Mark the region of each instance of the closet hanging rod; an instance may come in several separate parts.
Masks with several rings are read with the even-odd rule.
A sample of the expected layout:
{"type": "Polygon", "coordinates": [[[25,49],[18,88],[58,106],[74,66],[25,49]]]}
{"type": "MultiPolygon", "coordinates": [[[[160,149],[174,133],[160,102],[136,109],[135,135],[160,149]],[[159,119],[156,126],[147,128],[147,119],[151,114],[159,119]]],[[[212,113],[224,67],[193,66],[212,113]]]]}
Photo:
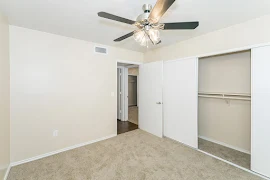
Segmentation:
{"type": "Polygon", "coordinates": [[[251,98],[247,98],[249,97],[246,98],[242,97],[243,98],[239,97],[240,98],[236,97],[232,97],[220,96],[206,95],[198,95],[199,97],[208,98],[222,99],[229,100],[238,100],[251,101],[251,98]]]}
{"type": "Polygon", "coordinates": [[[246,93],[231,93],[217,92],[199,92],[199,95],[212,95],[227,96],[234,96],[247,97],[251,97],[251,95],[246,93]]]}

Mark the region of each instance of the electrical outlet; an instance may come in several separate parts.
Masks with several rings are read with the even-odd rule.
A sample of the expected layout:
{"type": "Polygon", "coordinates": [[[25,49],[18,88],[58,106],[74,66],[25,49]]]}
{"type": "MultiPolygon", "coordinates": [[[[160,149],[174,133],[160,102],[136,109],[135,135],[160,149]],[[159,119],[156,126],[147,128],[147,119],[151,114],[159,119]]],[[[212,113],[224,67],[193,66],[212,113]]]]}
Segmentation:
{"type": "Polygon", "coordinates": [[[58,130],[54,130],[53,133],[54,138],[55,137],[58,136],[58,130]]]}

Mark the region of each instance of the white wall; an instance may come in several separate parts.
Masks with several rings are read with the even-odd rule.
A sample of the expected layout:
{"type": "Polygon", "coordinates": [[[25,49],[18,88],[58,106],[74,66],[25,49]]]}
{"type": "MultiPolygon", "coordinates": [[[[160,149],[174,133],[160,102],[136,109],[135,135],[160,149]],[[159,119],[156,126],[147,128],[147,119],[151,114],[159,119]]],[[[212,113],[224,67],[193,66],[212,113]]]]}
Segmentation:
{"type": "Polygon", "coordinates": [[[27,29],[13,26],[10,26],[11,96],[11,161],[14,162],[77,144],[89,141],[117,133],[116,108],[117,101],[116,96],[112,97],[111,92],[116,94],[117,86],[116,76],[117,76],[116,60],[135,61],[143,61],[143,54],[135,52],[112,47],[108,49],[109,55],[102,55],[94,53],[94,44],[89,42],[27,29]],[[59,137],[52,136],[53,130],[59,130],[59,137]]]}
{"type": "Polygon", "coordinates": [[[10,87],[9,60],[9,28],[7,19],[0,14],[0,180],[4,177],[6,170],[10,162],[10,110],[9,105],[10,107],[10,97],[9,99],[10,92],[9,85],[10,87]]]}
{"type": "Polygon", "coordinates": [[[270,15],[268,15],[239,24],[226,28],[219,30],[181,42],[168,46],[164,47],[145,53],[144,62],[148,62],[164,60],[170,60],[193,56],[198,56],[210,53],[215,53],[220,51],[224,51],[236,48],[240,48],[256,44],[266,43],[270,43],[270,15]]]}
{"type": "MultiPolygon", "coordinates": [[[[225,100],[199,97],[198,113],[199,131],[199,135],[212,140],[220,142],[244,151],[245,152],[250,152],[251,142],[251,105],[250,101],[230,100],[230,104],[227,104],[225,100]]],[[[203,58],[199,60],[199,91],[204,92],[240,93],[251,94],[251,56],[250,51],[203,58]]]]}

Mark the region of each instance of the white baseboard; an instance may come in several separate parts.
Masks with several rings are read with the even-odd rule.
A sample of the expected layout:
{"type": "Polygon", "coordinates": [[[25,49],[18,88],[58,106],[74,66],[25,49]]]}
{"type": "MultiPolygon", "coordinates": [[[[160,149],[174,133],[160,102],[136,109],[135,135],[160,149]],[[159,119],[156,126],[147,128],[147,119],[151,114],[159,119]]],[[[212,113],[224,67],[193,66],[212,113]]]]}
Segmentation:
{"type": "Polygon", "coordinates": [[[10,164],[7,169],[3,180],[7,180],[9,172],[10,172],[11,166],[10,164]]]}
{"type": "Polygon", "coordinates": [[[212,142],[226,147],[239,151],[247,154],[250,154],[250,151],[236,147],[222,142],[215,140],[213,140],[213,139],[202,136],[199,136],[199,138],[212,142]]]}
{"type": "Polygon", "coordinates": [[[68,147],[62,149],[47,153],[37,156],[23,160],[15,162],[13,162],[11,163],[11,167],[26,163],[40,159],[53,155],[70,150],[84,146],[97,142],[111,138],[117,136],[116,134],[113,134],[111,135],[94,140],[87,142],[83,143],[68,147]]]}

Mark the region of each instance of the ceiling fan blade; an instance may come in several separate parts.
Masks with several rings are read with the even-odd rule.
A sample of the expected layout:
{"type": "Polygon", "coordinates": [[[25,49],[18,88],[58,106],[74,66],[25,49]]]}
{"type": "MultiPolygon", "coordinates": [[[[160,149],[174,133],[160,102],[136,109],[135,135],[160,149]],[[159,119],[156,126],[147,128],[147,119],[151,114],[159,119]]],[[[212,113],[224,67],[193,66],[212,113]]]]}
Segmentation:
{"type": "Polygon", "coordinates": [[[176,0],[158,0],[154,7],[151,11],[149,17],[150,18],[148,18],[151,23],[157,23],[164,14],[175,1],[176,0]]]}
{"type": "Polygon", "coordinates": [[[181,29],[194,29],[199,26],[199,22],[195,21],[197,22],[186,22],[170,23],[164,23],[164,30],[171,30],[176,29],[174,30],[181,29]]]}
{"type": "Polygon", "coordinates": [[[112,20],[128,24],[134,24],[135,22],[135,21],[124,18],[111,14],[104,12],[100,12],[99,11],[98,16],[101,17],[112,20]]]}
{"type": "Polygon", "coordinates": [[[127,38],[131,37],[134,33],[135,32],[131,32],[129,33],[114,40],[115,42],[119,42],[127,38]]]}

